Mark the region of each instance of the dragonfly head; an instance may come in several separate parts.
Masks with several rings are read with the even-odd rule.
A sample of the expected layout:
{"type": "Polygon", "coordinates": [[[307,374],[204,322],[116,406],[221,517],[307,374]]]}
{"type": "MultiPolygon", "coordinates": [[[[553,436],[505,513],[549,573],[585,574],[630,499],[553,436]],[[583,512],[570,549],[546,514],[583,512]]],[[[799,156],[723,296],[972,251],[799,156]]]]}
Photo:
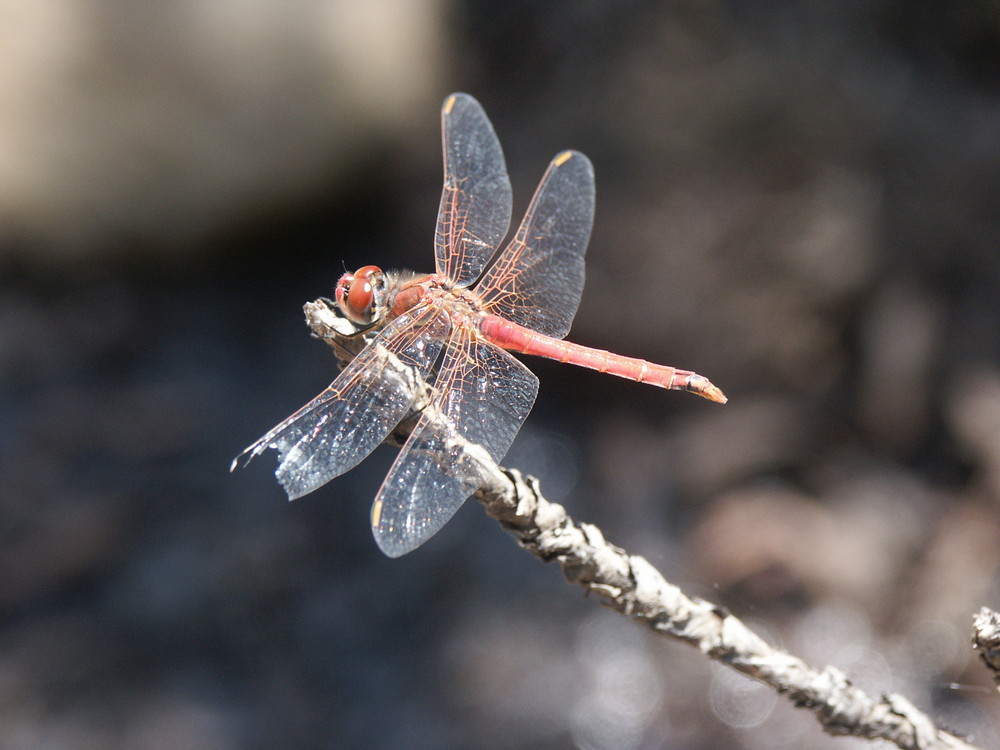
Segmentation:
{"type": "Polygon", "coordinates": [[[341,312],[351,321],[360,325],[370,325],[382,319],[386,313],[386,288],[385,275],[381,269],[373,265],[367,265],[352,273],[345,273],[338,282],[336,289],[336,302],[341,312]]]}

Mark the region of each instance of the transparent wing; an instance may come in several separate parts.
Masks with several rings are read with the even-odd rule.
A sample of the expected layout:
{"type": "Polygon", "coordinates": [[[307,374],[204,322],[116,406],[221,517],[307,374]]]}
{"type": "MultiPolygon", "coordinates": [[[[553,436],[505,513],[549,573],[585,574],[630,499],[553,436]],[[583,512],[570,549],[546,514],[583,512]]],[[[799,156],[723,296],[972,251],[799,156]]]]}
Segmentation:
{"type": "Polygon", "coordinates": [[[442,121],[444,164],[444,183],[438,217],[435,242],[437,272],[448,276],[460,284],[470,283],[478,277],[508,231],[511,217],[512,190],[500,144],[489,120],[479,103],[468,94],[456,93],[446,99],[442,108],[442,121]]]}
{"type": "Polygon", "coordinates": [[[373,533],[380,548],[390,557],[398,557],[418,547],[440,529],[483,481],[482,469],[502,459],[531,408],[538,391],[538,378],[521,363],[499,348],[487,343],[475,343],[467,335],[457,334],[453,345],[448,347],[436,386],[439,394],[434,404],[425,410],[380,489],[372,509],[373,533]]]}
{"type": "Polygon", "coordinates": [[[233,468],[270,448],[278,450],[279,460],[276,476],[291,500],[303,496],[355,466],[372,452],[398,424],[412,407],[414,395],[418,390],[414,385],[414,377],[427,378],[440,352],[450,326],[448,317],[438,310],[424,307],[399,317],[382,331],[342,372],[325,391],[247,448],[233,463],[233,468]]]}
{"type": "Polygon", "coordinates": [[[475,289],[490,312],[550,336],[561,338],[567,334],[580,302],[584,283],[584,257],[593,222],[595,196],[593,168],[588,158],[579,152],[564,151],[553,159],[539,185],[515,236],[486,273],[475,289]]]}

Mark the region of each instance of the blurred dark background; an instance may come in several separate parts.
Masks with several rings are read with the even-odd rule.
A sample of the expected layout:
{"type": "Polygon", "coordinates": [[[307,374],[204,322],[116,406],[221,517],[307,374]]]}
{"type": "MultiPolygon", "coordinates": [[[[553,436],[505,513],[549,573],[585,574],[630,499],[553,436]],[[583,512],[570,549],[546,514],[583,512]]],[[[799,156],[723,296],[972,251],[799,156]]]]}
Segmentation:
{"type": "Polygon", "coordinates": [[[232,456],[327,385],[336,372],[329,349],[308,337],[299,306],[331,291],[341,272],[367,263],[429,271],[440,178],[439,104],[450,91],[466,90],[482,101],[506,150],[519,216],[551,155],[575,147],[594,160],[599,195],[585,293],[571,339],[705,373],[731,397],[725,407],[564,366],[529,361],[543,383],[537,406],[505,463],[537,475],[546,494],[632,552],[645,555],[687,591],[726,605],[768,637],[819,666],[832,662],[870,692],[901,692],[944,724],[997,749],[998,697],[969,649],[971,613],[1000,603],[1000,250],[1000,5],[995,1],[854,3],[384,0],[377,2],[0,0],[0,748],[26,748],[757,748],[862,746],[822,736],[812,718],[759,686],[588,602],[469,503],[431,543],[399,561],[382,557],[368,532],[368,508],[394,452],[388,448],[314,494],[289,505],[273,477],[274,452],[230,476],[232,456]]]}

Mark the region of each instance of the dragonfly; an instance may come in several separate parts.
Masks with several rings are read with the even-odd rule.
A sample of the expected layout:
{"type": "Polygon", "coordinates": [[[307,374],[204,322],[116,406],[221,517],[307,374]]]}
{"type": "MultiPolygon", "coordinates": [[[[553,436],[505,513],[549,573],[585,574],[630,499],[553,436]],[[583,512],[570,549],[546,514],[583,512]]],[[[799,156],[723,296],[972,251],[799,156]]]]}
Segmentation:
{"type": "Polygon", "coordinates": [[[305,307],[316,335],[363,336],[363,345],[326,390],[245,449],[232,463],[231,470],[269,449],[278,451],[277,479],[292,500],[311,492],[359,464],[406,419],[416,420],[373,502],[370,525],[379,548],[391,558],[413,551],[435,534],[485,481],[479,466],[500,463],[528,414],[538,393],[539,379],[510,352],[544,357],[668,389],[684,390],[723,404],[728,399],[706,378],[699,374],[564,341],[581,300],[585,277],[584,258],[592,227],[595,201],[593,165],[584,154],[565,150],[551,160],[515,234],[501,251],[496,252],[510,227],[513,193],[500,143],[482,106],[469,94],[448,95],[442,107],[444,179],[435,235],[435,273],[386,272],[371,264],[340,277],[333,300],[321,298],[305,307]],[[470,451],[489,459],[468,461],[470,451]],[[421,400],[421,385],[430,393],[421,400]]]}

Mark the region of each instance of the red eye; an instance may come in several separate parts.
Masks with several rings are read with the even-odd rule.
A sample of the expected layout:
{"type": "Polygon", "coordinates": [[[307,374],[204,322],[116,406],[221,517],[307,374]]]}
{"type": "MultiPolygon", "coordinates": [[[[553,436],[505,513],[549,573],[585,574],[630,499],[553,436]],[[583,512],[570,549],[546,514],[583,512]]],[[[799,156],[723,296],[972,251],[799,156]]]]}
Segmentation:
{"type": "Polygon", "coordinates": [[[347,304],[351,312],[360,317],[367,318],[373,301],[373,289],[370,281],[366,278],[358,278],[351,285],[347,297],[347,304]]]}
{"type": "Polygon", "coordinates": [[[345,274],[338,283],[336,293],[337,301],[343,313],[352,320],[358,323],[371,323],[373,315],[373,307],[375,291],[373,278],[382,271],[376,266],[365,266],[353,274],[345,274]]]}

